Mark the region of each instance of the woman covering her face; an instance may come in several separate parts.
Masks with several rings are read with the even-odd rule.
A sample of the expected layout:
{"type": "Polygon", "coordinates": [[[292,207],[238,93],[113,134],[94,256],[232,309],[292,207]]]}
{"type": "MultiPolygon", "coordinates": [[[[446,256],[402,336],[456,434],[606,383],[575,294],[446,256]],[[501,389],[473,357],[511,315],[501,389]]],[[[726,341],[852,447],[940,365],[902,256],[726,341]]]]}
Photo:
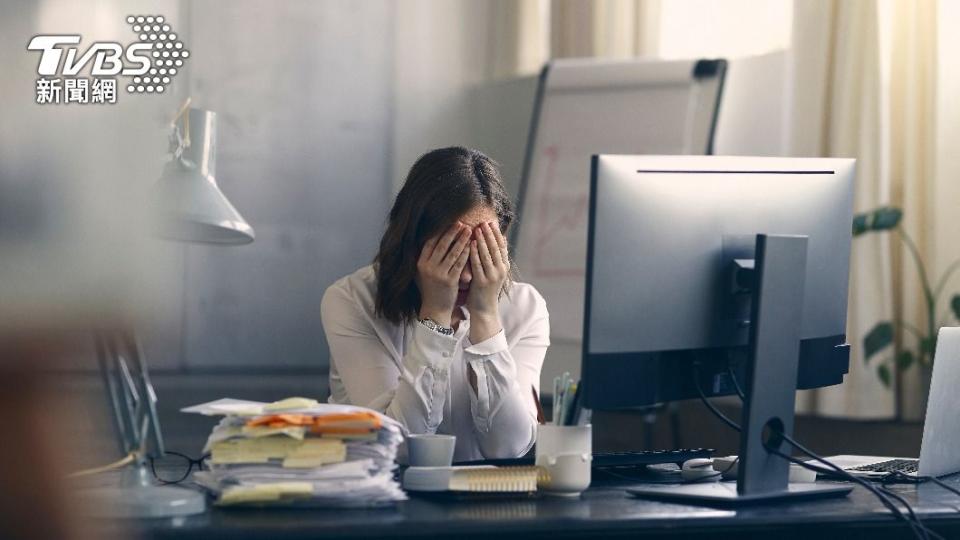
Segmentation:
{"type": "Polygon", "coordinates": [[[330,381],[332,403],[360,405],[380,411],[402,423],[410,433],[443,433],[457,436],[455,461],[522,456],[534,445],[538,411],[530,388],[539,389],[540,371],[549,342],[549,321],[545,301],[532,285],[514,281],[505,236],[516,214],[503,186],[497,164],[480,152],[458,146],[430,151],[415,162],[394,204],[374,262],[335,282],[324,294],[321,307],[322,321],[331,352],[330,381]]]}

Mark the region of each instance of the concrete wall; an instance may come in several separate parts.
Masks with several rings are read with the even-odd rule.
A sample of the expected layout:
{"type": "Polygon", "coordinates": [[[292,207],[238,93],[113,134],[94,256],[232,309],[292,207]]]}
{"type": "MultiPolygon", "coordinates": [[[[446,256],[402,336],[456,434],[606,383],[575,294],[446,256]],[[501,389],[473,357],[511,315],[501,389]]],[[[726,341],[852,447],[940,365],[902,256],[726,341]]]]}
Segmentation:
{"type": "Polygon", "coordinates": [[[190,91],[195,106],[218,111],[220,122],[218,178],[222,189],[257,232],[254,244],[238,247],[180,246],[180,290],[171,291],[178,305],[155,318],[147,342],[151,365],[157,369],[245,372],[306,370],[314,372],[319,386],[329,359],[319,316],[320,299],[327,285],[369,261],[374,254],[388,206],[392,71],[391,36],[393,3],[385,1],[284,2],[282,9],[271,3],[248,1],[190,2],[189,8],[191,60],[190,91]]]}

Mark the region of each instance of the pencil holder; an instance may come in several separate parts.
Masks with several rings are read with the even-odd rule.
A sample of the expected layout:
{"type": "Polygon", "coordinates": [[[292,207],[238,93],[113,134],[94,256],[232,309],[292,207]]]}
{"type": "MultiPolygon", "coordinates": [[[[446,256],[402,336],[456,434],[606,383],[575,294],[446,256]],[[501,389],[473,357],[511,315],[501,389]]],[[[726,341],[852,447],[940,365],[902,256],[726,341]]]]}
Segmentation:
{"type": "Polygon", "coordinates": [[[591,484],[592,442],[592,425],[574,426],[567,426],[547,424],[540,424],[538,428],[536,448],[536,464],[547,471],[548,477],[537,486],[539,490],[552,495],[577,496],[591,484]]]}

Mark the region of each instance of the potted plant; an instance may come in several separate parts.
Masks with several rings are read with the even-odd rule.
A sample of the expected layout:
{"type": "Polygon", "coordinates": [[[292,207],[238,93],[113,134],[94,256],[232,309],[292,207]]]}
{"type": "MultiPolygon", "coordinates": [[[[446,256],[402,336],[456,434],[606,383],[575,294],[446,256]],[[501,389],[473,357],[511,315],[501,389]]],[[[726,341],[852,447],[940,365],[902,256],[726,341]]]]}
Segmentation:
{"type": "MultiPolygon", "coordinates": [[[[874,361],[877,376],[887,388],[891,387],[895,375],[917,365],[923,370],[923,385],[928,386],[936,344],[938,330],[952,319],[960,320],[960,294],[953,294],[949,302],[949,307],[942,312],[937,310],[942,304],[944,290],[950,277],[960,268],[960,259],[953,261],[935,283],[931,280],[926,267],[914,241],[901,225],[903,211],[895,207],[882,207],[871,211],[855,215],[852,228],[854,237],[872,233],[891,232],[898,235],[915,266],[921,283],[925,310],[925,323],[921,328],[902,320],[879,321],[863,338],[864,358],[868,364],[883,351],[892,348],[893,354],[874,361]]],[[[898,398],[898,415],[900,410],[898,398]]]]}

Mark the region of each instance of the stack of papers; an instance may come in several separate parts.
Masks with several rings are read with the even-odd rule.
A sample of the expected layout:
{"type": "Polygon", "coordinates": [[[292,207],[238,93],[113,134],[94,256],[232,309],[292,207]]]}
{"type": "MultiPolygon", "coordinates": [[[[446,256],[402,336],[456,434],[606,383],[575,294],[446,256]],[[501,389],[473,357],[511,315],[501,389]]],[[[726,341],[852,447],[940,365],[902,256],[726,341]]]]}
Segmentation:
{"type": "Polygon", "coordinates": [[[211,454],[208,470],[195,473],[195,480],[215,494],[217,505],[255,504],[338,507],[366,507],[387,505],[407,498],[394,477],[395,459],[402,437],[399,422],[369,409],[345,405],[323,404],[304,398],[290,398],[278,402],[268,403],[231,399],[223,399],[182,409],[182,412],[224,416],[209,436],[204,451],[211,454]]]}

